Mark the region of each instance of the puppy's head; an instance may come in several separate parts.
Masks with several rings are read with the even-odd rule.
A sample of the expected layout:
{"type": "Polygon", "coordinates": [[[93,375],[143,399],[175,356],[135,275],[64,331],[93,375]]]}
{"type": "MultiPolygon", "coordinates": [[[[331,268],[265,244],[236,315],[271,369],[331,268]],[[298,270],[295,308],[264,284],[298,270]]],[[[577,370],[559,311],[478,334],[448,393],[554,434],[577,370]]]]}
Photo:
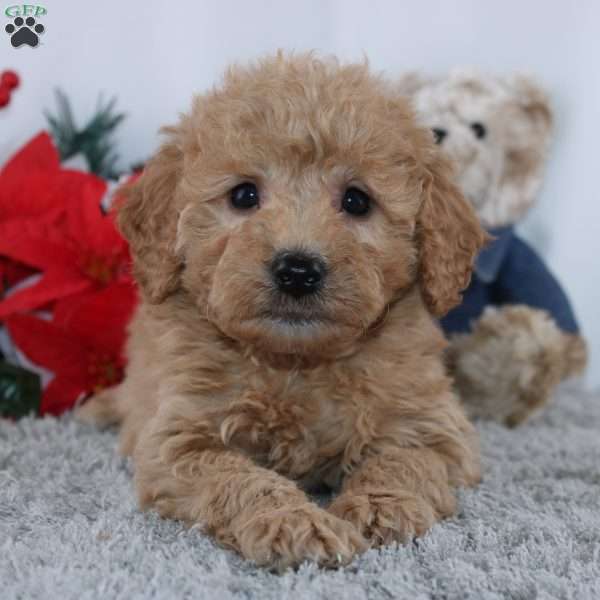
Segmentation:
{"type": "Polygon", "coordinates": [[[552,120],[550,105],[544,93],[535,82],[523,76],[502,77],[486,76],[467,70],[457,70],[440,79],[426,79],[414,74],[407,74],[400,82],[400,90],[410,95],[423,123],[432,128],[437,142],[452,157],[457,169],[457,179],[463,192],[473,205],[483,223],[490,228],[515,223],[532,204],[541,182],[543,165],[550,139],[552,120]]]}
{"type": "Polygon", "coordinates": [[[230,69],[221,87],[196,99],[191,113],[166,132],[170,138],[149,163],[141,179],[127,190],[119,224],[132,247],[136,275],[147,302],[160,303],[171,293],[185,294],[201,316],[208,318],[227,336],[271,352],[332,354],[358,340],[384,313],[387,306],[417,284],[432,314],[440,316],[460,300],[460,291],[468,284],[473,258],[485,239],[474,214],[451,181],[449,169],[427,131],[416,126],[407,104],[362,65],[343,66],[308,55],[289,57],[279,55],[251,67],[230,69]]]}

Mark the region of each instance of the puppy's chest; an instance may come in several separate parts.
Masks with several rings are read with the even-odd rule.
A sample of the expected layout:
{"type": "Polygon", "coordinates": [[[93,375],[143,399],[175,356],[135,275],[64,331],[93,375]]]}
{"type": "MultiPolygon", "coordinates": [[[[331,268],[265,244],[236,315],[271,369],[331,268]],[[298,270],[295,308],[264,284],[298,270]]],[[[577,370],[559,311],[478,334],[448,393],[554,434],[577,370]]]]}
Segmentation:
{"type": "Polygon", "coordinates": [[[355,405],[345,400],[334,382],[318,373],[284,373],[268,370],[247,374],[237,394],[229,401],[221,426],[221,436],[225,444],[239,449],[252,456],[258,463],[294,478],[301,478],[310,471],[322,469],[332,464],[341,462],[356,433],[356,423],[360,416],[355,405]]]}

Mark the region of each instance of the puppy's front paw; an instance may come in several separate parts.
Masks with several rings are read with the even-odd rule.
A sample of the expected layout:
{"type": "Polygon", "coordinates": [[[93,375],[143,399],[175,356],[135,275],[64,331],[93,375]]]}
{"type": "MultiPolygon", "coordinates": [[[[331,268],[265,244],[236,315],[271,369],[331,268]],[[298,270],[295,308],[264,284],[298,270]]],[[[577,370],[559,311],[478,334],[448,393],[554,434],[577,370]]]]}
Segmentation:
{"type": "Polygon", "coordinates": [[[388,544],[394,541],[405,542],[412,538],[423,534],[435,523],[438,517],[433,507],[424,500],[410,494],[398,494],[393,492],[380,491],[356,495],[343,494],[333,501],[328,510],[333,514],[353,524],[359,532],[375,546],[388,544]]]}
{"type": "Polygon", "coordinates": [[[240,550],[245,557],[260,565],[270,565],[280,569],[298,565],[306,560],[313,561],[326,566],[337,566],[348,563],[355,555],[367,549],[367,543],[350,523],[339,519],[313,504],[307,503],[297,507],[285,507],[280,509],[258,514],[242,525],[236,535],[240,550]]]}

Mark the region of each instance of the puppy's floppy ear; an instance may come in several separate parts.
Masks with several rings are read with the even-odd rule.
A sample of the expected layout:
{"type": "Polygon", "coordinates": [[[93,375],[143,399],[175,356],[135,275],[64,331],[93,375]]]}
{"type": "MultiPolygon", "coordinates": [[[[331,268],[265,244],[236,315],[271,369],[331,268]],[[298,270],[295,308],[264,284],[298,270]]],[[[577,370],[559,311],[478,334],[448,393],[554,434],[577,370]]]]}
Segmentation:
{"type": "Polygon", "coordinates": [[[500,81],[508,97],[501,107],[500,113],[505,133],[505,156],[504,169],[499,183],[498,200],[503,206],[514,207],[513,213],[515,221],[532,204],[542,180],[542,173],[552,132],[553,116],[551,106],[546,94],[532,79],[522,75],[516,75],[500,81]]]}
{"type": "Polygon", "coordinates": [[[452,179],[452,170],[447,160],[440,152],[436,152],[427,165],[423,193],[423,199],[418,219],[418,231],[420,250],[420,281],[422,293],[431,313],[435,316],[442,316],[461,301],[461,292],[468,286],[476,256],[488,239],[474,211],[452,179]]]}
{"type": "Polygon", "coordinates": [[[151,303],[160,303],[178,288],[181,264],[175,252],[178,216],[176,201],[177,188],[182,169],[183,154],[175,139],[176,129],[167,128],[164,131],[172,136],[148,163],[141,177],[133,184],[124,186],[121,191],[122,198],[118,207],[118,222],[123,235],[129,242],[132,254],[134,274],[144,296],[151,303]]]}

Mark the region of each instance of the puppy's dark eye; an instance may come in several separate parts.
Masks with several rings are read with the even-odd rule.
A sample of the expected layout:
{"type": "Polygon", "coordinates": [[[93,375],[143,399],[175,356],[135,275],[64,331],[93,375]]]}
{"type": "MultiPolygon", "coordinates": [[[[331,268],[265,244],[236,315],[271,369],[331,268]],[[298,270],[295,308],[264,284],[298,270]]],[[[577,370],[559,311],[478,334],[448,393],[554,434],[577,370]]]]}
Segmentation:
{"type": "Polygon", "coordinates": [[[350,187],[346,189],[343,197],[341,206],[342,210],[354,216],[365,216],[370,210],[371,201],[368,195],[363,191],[355,187],[350,187]]]}
{"type": "Polygon", "coordinates": [[[245,210],[258,206],[259,202],[259,194],[256,185],[250,182],[246,182],[236,186],[231,190],[230,195],[231,203],[234,208],[245,210]]]}
{"type": "Polygon", "coordinates": [[[485,127],[482,123],[478,122],[475,122],[471,124],[471,128],[475,136],[479,139],[480,139],[484,138],[487,132],[485,127]]]}

